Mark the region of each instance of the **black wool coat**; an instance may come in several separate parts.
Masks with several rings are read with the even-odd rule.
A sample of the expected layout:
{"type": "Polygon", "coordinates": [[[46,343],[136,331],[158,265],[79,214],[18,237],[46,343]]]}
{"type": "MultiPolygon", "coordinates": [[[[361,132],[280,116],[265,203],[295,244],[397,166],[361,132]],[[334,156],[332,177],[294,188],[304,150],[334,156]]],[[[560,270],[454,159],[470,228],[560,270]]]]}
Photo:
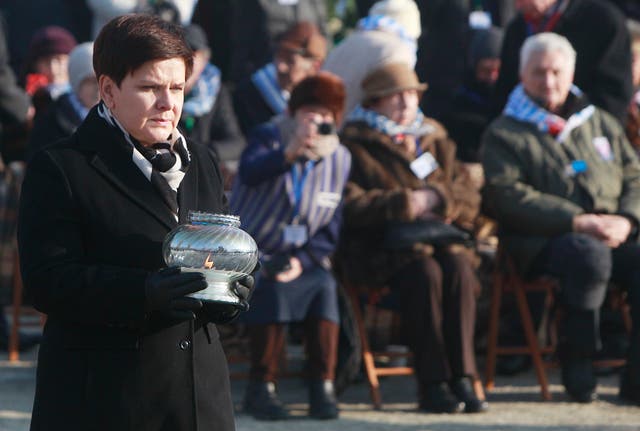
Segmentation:
{"type": "MultiPolygon", "coordinates": [[[[71,137],[36,154],[28,166],[22,192],[18,234],[22,273],[27,293],[36,308],[48,315],[38,359],[37,383],[31,430],[187,431],[200,430],[234,430],[234,423],[227,365],[215,325],[200,316],[194,321],[173,322],[157,313],[145,313],[144,283],[148,273],[164,266],[161,248],[163,237],[178,224],[152,185],[132,161],[130,148],[121,134],[100,118],[94,108],[85,121],[71,137]]],[[[191,163],[179,189],[180,222],[185,222],[188,210],[226,212],[227,205],[217,164],[205,148],[189,144],[191,163]]]]}

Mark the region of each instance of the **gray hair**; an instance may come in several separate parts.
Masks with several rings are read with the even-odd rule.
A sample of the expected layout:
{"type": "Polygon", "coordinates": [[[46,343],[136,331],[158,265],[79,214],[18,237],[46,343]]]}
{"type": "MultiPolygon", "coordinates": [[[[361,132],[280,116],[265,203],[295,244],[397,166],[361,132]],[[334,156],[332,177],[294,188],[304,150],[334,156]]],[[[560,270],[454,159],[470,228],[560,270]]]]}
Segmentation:
{"type": "Polygon", "coordinates": [[[572,71],[575,69],[576,53],[568,39],[558,34],[550,32],[544,32],[528,37],[525,41],[520,51],[520,59],[519,72],[523,72],[533,53],[559,51],[566,60],[568,65],[572,71]]]}

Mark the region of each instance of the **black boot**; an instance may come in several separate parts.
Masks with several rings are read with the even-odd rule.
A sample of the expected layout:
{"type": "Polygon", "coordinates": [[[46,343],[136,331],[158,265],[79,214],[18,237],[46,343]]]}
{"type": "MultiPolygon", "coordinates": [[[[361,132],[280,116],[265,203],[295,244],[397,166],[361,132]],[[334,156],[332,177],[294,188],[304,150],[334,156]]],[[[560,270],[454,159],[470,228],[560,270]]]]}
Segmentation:
{"type": "Polygon", "coordinates": [[[574,357],[561,360],[561,372],[562,382],[567,393],[573,401],[581,403],[589,403],[593,401],[597,398],[596,389],[596,380],[591,357],[574,357]]]}
{"type": "Polygon", "coordinates": [[[279,399],[277,394],[274,382],[250,381],[246,390],[244,404],[244,411],[248,413],[258,420],[281,420],[289,418],[290,414],[279,399]]]}
{"type": "Polygon", "coordinates": [[[316,419],[334,419],[339,416],[339,412],[336,399],[333,381],[329,380],[311,380],[309,388],[309,401],[310,405],[309,412],[309,416],[316,419]]]}
{"type": "Polygon", "coordinates": [[[480,400],[475,393],[470,378],[465,376],[453,380],[450,385],[452,391],[459,400],[465,403],[465,413],[475,413],[487,411],[489,406],[487,400],[480,400]]]}
{"type": "Polygon", "coordinates": [[[452,392],[447,382],[436,382],[426,384],[420,396],[419,407],[423,411],[431,413],[458,413],[463,411],[465,407],[465,403],[458,400],[452,392]]]}

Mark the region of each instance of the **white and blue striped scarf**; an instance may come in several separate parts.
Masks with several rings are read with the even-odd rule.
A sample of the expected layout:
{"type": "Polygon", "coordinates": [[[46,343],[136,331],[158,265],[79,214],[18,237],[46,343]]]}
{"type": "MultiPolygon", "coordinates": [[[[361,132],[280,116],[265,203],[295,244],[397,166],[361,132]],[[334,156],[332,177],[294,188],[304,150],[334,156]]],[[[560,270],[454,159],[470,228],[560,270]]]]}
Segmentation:
{"type": "Polygon", "coordinates": [[[268,63],[257,71],[251,76],[251,80],[261,94],[265,101],[276,115],[281,114],[286,110],[288,99],[288,93],[281,89],[277,80],[277,75],[276,68],[274,63],[268,63]]]}
{"type": "Polygon", "coordinates": [[[183,114],[194,117],[200,117],[212,110],[219,92],[221,83],[221,74],[219,69],[215,66],[209,63],[205,67],[192,89],[186,97],[183,107],[183,114]]]}
{"type": "Polygon", "coordinates": [[[364,121],[371,127],[389,136],[395,136],[401,134],[413,136],[417,138],[431,133],[435,130],[433,126],[429,124],[423,124],[425,119],[424,115],[420,109],[418,109],[415,120],[409,126],[402,126],[387,117],[372,110],[365,109],[361,105],[357,105],[351,113],[347,117],[346,122],[364,121]]]}
{"type": "MultiPolygon", "coordinates": [[[[555,136],[556,141],[561,142],[568,136],[569,132],[582,124],[593,115],[595,108],[591,104],[570,116],[567,120],[546,110],[540,106],[525,93],[523,85],[519,84],[511,93],[503,112],[504,115],[509,116],[517,120],[533,124],[543,133],[549,133],[555,136]]],[[[583,93],[577,86],[572,85],[570,92],[577,97],[581,97],[583,93]]]]}
{"type": "MultiPolygon", "coordinates": [[[[374,15],[365,17],[359,20],[356,29],[362,31],[369,31],[376,30],[394,34],[398,36],[409,48],[411,53],[416,53],[418,48],[416,40],[409,35],[401,24],[389,17],[384,15],[374,15]]],[[[415,58],[414,60],[414,66],[415,64],[415,58]]]]}

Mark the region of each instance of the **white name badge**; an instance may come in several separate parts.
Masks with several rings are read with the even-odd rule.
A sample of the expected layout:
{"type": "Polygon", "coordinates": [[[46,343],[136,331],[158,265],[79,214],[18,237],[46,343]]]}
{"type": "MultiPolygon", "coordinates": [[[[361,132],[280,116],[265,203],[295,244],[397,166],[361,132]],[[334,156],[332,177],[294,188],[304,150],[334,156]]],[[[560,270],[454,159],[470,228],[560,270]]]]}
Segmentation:
{"type": "Polygon", "coordinates": [[[431,153],[425,151],[421,156],[417,158],[412,162],[411,161],[410,167],[414,174],[420,179],[424,179],[440,166],[431,153]]]}
{"type": "Polygon", "coordinates": [[[469,20],[468,18],[470,28],[475,30],[482,29],[489,29],[492,24],[492,20],[491,16],[488,12],[484,11],[474,11],[469,14],[469,20]]]}
{"type": "Polygon", "coordinates": [[[307,241],[307,225],[288,225],[284,227],[283,236],[283,241],[286,245],[303,246],[307,241]]]}
{"type": "Polygon", "coordinates": [[[280,5],[287,6],[297,5],[299,1],[300,0],[278,0],[278,2],[280,5]]]}

